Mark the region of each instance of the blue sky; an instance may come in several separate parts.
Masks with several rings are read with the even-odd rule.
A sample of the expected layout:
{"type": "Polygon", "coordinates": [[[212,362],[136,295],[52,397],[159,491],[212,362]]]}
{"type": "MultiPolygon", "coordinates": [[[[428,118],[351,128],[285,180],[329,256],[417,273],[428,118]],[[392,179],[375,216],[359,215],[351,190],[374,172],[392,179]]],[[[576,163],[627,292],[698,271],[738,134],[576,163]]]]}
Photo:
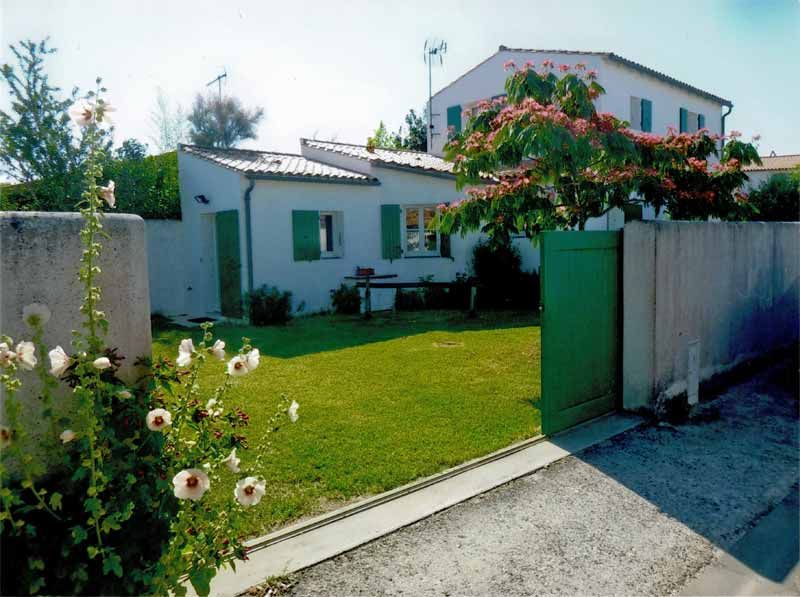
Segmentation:
{"type": "MultiPolygon", "coordinates": [[[[174,101],[188,107],[195,93],[225,68],[229,76],[225,90],[266,109],[258,140],[244,146],[298,152],[300,136],[315,136],[362,143],[381,119],[396,129],[409,108],[422,108],[427,98],[427,76],[421,53],[426,37],[446,38],[449,47],[444,66],[434,71],[434,91],[496,51],[498,46],[613,51],[735,102],[728,124],[746,135],[761,134],[760,152],[800,153],[800,0],[673,0],[669,2],[630,0],[515,0],[502,3],[463,1],[251,1],[180,1],[0,0],[0,38],[3,62],[10,60],[6,45],[21,39],[48,36],[59,51],[48,65],[52,80],[61,86],[89,88],[97,75],[103,76],[112,101],[118,106],[116,139],[134,136],[146,141],[151,133],[148,118],[158,86],[174,101]]],[[[0,104],[7,107],[5,89],[0,104]]]]}

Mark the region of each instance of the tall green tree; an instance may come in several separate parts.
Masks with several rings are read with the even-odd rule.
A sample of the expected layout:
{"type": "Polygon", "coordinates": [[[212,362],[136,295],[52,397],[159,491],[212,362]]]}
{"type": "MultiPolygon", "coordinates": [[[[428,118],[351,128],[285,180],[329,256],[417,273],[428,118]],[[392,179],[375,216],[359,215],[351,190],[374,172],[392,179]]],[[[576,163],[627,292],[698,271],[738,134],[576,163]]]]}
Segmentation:
{"type": "Polygon", "coordinates": [[[197,94],[191,112],[188,117],[190,126],[189,137],[192,143],[207,147],[230,148],[244,140],[257,138],[257,126],[263,118],[264,112],[263,108],[257,107],[251,109],[245,108],[239,99],[231,96],[219,96],[197,94]]]}
{"type": "Polygon", "coordinates": [[[134,138],[128,138],[122,142],[122,144],[114,152],[116,158],[122,160],[126,160],[141,161],[147,156],[147,145],[134,138]]]}
{"type": "Polygon", "coordinates": [[[404,149],[418,151],[427,151],[427,125],[426,118],[421,114],[417,113],[414,109],[410,109],[409,113],[405,117],[405,131],[402,125],[394,137],[394,146],[399,149],[404,149]]]}
{"type": "MultiPolygon", "coordinates": [[[[57,50],[49,46],[48,38],[38,42],[27,40],[9,46],[17,64],[0,65],[0,76],[10,96],[10,110],[0,112],[0,172],[18,182],[29,183],[26,209],[37,209],[40,197],[47,194],[55,209],[71,210],[80,197],[81,166],[88,153],[87,141],[76,133],[67,113],[68,108],[80,95],[77,87],[68,94],[63,94],[60,88],[51,84],[45,68],[45,60],[57,50]]],[[[105,132],[101,144],[108,147],[110,137],[105,132]]]]}

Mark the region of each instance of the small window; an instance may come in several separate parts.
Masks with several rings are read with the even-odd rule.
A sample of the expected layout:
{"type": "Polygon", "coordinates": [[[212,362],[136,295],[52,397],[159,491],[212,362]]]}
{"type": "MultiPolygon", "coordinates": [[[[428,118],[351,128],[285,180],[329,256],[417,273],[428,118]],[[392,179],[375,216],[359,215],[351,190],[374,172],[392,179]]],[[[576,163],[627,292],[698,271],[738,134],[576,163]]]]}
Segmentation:
{"type": "Polygon", "coordinates": [[[630,128],[636,130],[642,130],[641,123],[642,119],[641,98],[632,96],[630,98],[630,128]]]}
{"type": "Polygon", "coordinates": [[[431,229],[437,211],[435,206],[429,205],[427,206],[408,206],[404,207],[403,230],[403,238],[404,253],[406,257],[439,255],[440,241],[438,232],[431,229]]]}
{"type": "Polygon", "coordinates": [[[320,250],[321,258],[334,258],[341,257],[343,253],[342,249],[343,245],[343,221],[342,212],[320,212],[319,217],[319,228],[320,250]]]}

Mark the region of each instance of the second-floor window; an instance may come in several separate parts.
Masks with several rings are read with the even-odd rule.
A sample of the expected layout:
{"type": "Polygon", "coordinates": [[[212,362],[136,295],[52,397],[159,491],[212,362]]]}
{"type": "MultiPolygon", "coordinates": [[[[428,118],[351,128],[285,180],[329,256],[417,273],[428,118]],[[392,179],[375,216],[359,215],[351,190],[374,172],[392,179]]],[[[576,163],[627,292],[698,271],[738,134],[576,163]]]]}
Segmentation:
{"type": "Polygon", "coordinates": [[[630,122],[631,128],[645,132],[652,132],[653,105],[651,101],[647,99],[631,96],[630,101],[630,122]]]}

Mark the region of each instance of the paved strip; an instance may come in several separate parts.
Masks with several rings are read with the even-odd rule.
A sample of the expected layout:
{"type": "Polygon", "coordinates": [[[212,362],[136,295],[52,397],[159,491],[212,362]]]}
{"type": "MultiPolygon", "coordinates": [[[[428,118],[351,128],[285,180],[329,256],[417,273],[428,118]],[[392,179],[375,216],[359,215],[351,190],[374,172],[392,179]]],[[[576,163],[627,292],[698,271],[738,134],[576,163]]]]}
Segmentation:
{"type": "MultiPolygon", "coordinates": [[[[376,539],[482,493],[537,470],[570,455],[641,424],[641,418],[629,415],[615,414],[595,420],[549,440],[543,440],[483,465],[471,469],[469,464],[458,467],[464,471],[454,476],[438,475],[442,481],[429,485],[422,481],[394,491],[399,497],[371,507],[340,519],[335,512],[254,541],[259,544],[272,538],[279,540],[251,553],[249,562],[237,563],[236,572],[226,570],[218,575],[212,583],[212,595],[236,595],[270,577],[288,574],[318,563],[376,539]],[[417,491],[406,492],[415,485],[422,487],[417,491]],[[304,533],[299,527],[311,527],[304,533]],[[319,525],[329,518],[331,523],[319,525]]],[[[345,510],[353,510],[353,505],[345,510]]]]}
{"type": "MultiPolygon", "coordinates": [[[[547,467],[300,573],[291,591],[295,595],[424,595],[513,596],[540,594],[595,595],[666,595],[678,593],[723,551],[729,551],[757,519],[777,506],[798,482],[799,457],[796,392],[778,384],[773,370],[731,390],[707,408],[707,418],[674,428],[653,426],[635,429],[547,467]]],[[[747,566],[759,567],[756,561],[744,561],[747,566]]]]}

